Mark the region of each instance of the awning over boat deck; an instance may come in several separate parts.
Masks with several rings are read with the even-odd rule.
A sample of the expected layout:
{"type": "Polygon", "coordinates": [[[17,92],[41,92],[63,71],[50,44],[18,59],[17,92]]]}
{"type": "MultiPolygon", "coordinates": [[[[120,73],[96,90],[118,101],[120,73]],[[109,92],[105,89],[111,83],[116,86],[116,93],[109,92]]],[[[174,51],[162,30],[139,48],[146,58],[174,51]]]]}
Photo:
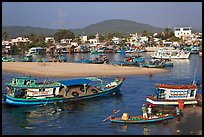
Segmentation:
{"type": "Polygon", "coordinates": [[[65,80],[57,81],[60,83],[66,86],[79,85],[83,84],[87,84],[93,82],[92,80],[86,79],[68,79],[70,80],[65,80]]]}

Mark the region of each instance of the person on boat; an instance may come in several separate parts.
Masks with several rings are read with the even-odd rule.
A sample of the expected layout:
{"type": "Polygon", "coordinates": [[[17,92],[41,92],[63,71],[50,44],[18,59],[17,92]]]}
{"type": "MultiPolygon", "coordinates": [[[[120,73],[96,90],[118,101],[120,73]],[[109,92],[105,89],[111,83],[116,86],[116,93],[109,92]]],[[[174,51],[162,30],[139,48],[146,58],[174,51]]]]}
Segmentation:
{"type": "Polygon", "coordinates": [[[180,121],[180,116],[181,112],[179,108],[177,107],[176,106],[176,111],[177,123],[180,121]]]}
{"type": "Polygon", "coordinates": [[[149,105],[147,109],[148,118],[149,117],[151,117],[152,111],[151,105],[149,105]]]}
{"type": "Polygon", "coordinates": [[[28,80],[26,84],[29,85],[30,84],[30,80],[28,80]]]}
{"type": "Polygon", "coordinates": [[[148,118],[146,108],[144,103],[142,107],[143,118],[146,119],[148,118]]]}
{"type": "Polygon", "coordinates": [[[114,81],[114,82],[118,83],[120,80],[118,76],[117,75],[114,81]]]}

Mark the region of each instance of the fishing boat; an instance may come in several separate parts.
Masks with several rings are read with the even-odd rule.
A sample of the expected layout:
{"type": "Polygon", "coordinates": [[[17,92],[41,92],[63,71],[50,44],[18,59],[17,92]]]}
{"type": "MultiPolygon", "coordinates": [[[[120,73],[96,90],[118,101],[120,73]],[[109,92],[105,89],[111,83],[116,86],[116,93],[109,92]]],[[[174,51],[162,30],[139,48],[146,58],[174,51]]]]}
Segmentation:
{"type": "Polygon", "coordinates": [[[126,112],[125,114],[124,112],[122,117],[110,117],[110,121],[114,123],[132,124],[137,124],[150,123],[159,122],[170,119],[174,118],[173,114],[169,114],[155,115],[148,118],[143,118],[143,116],[129,116],[126,112]]]}
{"type": "Polygon", "coordinates": [[[54,82],[55,81],[41,82],[37,82],[36,78],[26,77],[14,77],[10,83],[6,83],[7,85],[7,92],[8,93],[4,94],[2,102],[6,104],[17,106],[32,105],[46,104],[51,103],[69,101],[73,101],[86,99],[104,96],[108,95],[112,95],[120,91],[120,88],[124,81],[125,77],[122,77],[120,80],[118,77],[112,82],[105,84],[104,84],[103,80],[95,77],[90,77],[74,79],[62,80],[54,82]]]}
{"type": "Polygon", "coordinates": [[[139,66],[139,63],[144,62],[145,59],[141,56],[139,55],[136,55],[132,56],[126,56],[125,55],[124,60],[120,61],[115,61],[115,59],[112,63],[112,64],[122,66],[139,66]]]}
{"type": "Polygon", "coordinates": [[[164,59],[160,60],[164,63],[164,67],[173,67],[173,63],[171,59],[164,59]]]}
{"type": "Polygon", "coordinates": [[[193,47],[192,45],[191,51],[190,49],[191,54],[199,54],[199,46],[195,45],[193,47]]]}
{"type": "Polygon", "coordinates": [[[31,54],[28,54],[24,55],[19,58],[19,62],[32,62],[33,60],[33,58],[31,54]]]}
{"type": "Polygon", "coordinates": [[[186,105],[191,105],[196,104],[198,103],[196,98],[196,94],[198,87],[197,89],[197,85],[193,84],[186,85],[182,85],[164,84],[158,84],[156,85],[156,89],[157,89],[155,94],[151,96],[147,96],[146,101],[149,106],[150,104],[154,106],[159,105],[178,105],[180,100],[182,100],[185,106],[186,105]]]}
{"type": "Polygon", "coordinates": [[[90,50],[90,54],[98,54],[99,52],[95,50],[90,50]]]}
{"type": "Polygon", "coordinates": [[[157,59],[151,59],[148,64],[147,67],[150,68],[160,68],[164,67],[164,64],[161,60],[157,59]]]}
{"type": "Polygon", "coordinates": [[[2,57],[2,62],[15,62],[15,58],[7,56],[3,56],[5,57],[2,57]]]}
{"type": "Polygon", "coordinates": [[[83,63],[87,63],[96,64],[100,64],[109,63],[109,61],[106,56],[107,55],[100,55],[87,59],[83,58],[78,62],[83,63]]]}
{"type": "Polygon", "coordinates": [[[155,54],[151,55],[152,58],[163,59],[188,59],[190,55],[190,52],[182,50],[177,49],[173,50],[169,50],[162,48],[160,49],[153,53],[155,54]]]}

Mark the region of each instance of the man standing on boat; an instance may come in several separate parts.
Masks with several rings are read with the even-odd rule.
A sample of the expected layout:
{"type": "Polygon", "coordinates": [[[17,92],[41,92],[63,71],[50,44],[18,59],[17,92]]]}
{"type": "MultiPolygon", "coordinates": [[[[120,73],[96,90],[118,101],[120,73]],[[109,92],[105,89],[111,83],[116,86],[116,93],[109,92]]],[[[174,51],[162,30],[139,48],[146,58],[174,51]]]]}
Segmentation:
{"type": "Polygon", "coordinates": [[[151,105],[149,105],[147,109],[148,117],[151,117],[152,111],[151,105]]]}
{"type": "Polygon", "coordinates": [[[144,103],[142,107],[143,118],[146,119],[148,118],[145,105],[144,103]]]}

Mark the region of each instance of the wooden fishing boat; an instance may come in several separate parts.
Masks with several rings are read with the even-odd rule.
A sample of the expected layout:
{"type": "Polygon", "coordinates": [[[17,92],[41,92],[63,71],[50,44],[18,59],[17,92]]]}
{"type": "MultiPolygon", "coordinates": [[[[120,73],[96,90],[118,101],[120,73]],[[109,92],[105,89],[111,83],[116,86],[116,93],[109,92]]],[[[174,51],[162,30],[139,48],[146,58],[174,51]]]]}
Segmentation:
{"type": "Polygon", "coordinates": [[[138,124],[149,123],[160,122],[165,120],[172,119],[174,117],[173,114],[163,114],[161,115],[155,115],[148,118],[143,118],[143,116],[134,116],[122,117],[124,116],[120,117],[110,117],[110,121],[114,123],[118,123],[129,124],[138,124]]]}
{"type": "Polygon", "coordinates": [[[145,59],[142,57],[138,55],[134,55],[136,56],[126,56],[125,55],[124,60],[120,61],[113,61],[114,66],[115,65],[124,66],[139,66],[139,62],[140,63],[144,62],[145,59]]]}
{"type": "Polygon", "coordinates": [[[24,55],[19,58],[19,62],[32,62],[33,60],[33,58],[31,54],[28,54],[24,55]]]}
{"type": "Polygon", "coordinates": [[[102,79],[96,78],[97,77],[92,77],[73,79],[64,80],[53,82],[54,81],[48,82],[37,82],[37,80],[33,78],[29,77],[14,77],[16,78],[12,78],[12,82],[11,83],[7,83],[7,92],[4,96],[2,101],[6,104],[13,105],[21,106],[26,105],[35,105],[51,103],[58,102],[71,101],[80,100],[97,97],[116,94],[115,93],[120,91],[120,88],[124,81],[125,77],[123,77],[120,79],[117,77],[114,81],[107,84],[104,84],[102,79]]]}
{"type": "Polygon", "coordinates": [[[3,56],[5,57],[2,57],[2,62],[15,62],[15,58],[7,56],[3,56]]]}
{"type": "Polygon", "coordinates": [[[84,59],[84,58],[79,61],[81,63],[85,63],[96,64],[100,64],[109,63],[109,61],[105,55],[99,55],[88,59],[84,59]]]}
{"type": "Polygon", "coordinates": [[[163,84],[157,84],[156,86],[156,90],[157,89],[155,94],[151,96],[147,96],[146,100],[147,104],[155,106],[158,105],[177,105],[179,104],[179,100],[183,100],[184,101],[184,105],[191,105],[196,104],[198,103],[196,97],[197,94],[196,94],[198,87],[197,89],[197,85],[193,84],[194,85],[181,85],[163,84]]]}

